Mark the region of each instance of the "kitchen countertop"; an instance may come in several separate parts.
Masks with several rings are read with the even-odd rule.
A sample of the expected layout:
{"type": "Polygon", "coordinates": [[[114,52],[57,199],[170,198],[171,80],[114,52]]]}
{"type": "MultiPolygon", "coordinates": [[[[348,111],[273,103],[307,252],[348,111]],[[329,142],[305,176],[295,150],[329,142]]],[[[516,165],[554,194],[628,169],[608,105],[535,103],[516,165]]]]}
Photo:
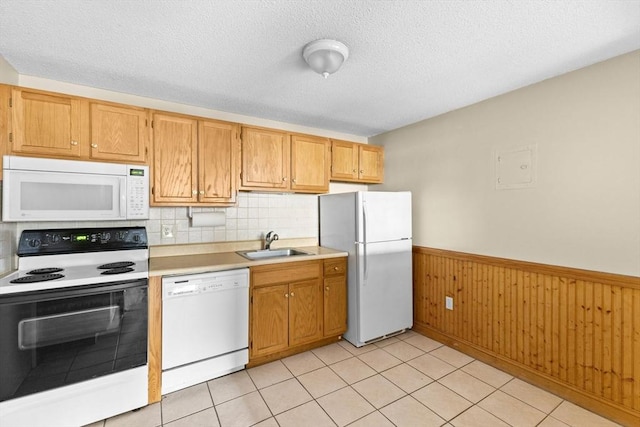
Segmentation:
{"type": "Polygon", "coordinates": [[[297,246],[293,248],[309,253],[311,255],[303,255],[287,257],[277,257],[268,259],[256,260],[250,260],[238,255],[235,251],[229,252],[206,253],[182,255],[155,257],[150,258],[149,263],[149,276],[161,276],[183,274],[192,274],[256,266],[261,265],[315,260],[329,258],[344,257],[349,255],[345,252],[318,246],[297,246]]]}

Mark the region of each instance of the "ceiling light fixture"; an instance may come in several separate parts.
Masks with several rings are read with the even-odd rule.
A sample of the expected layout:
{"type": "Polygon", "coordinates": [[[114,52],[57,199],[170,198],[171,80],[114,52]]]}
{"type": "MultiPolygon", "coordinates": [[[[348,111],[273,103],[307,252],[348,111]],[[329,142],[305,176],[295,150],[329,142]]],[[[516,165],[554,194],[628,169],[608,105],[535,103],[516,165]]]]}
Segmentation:
{"type": "Polygon", "coordinates": [[[325,79],[331,74],[335,73],[347,59],[349,54],[349,50],[347,46],[340,41],[328,39],[322,39],[308,43],[303,50],[303,57],[310,67],[316,72],[323,75],[325,79]]]}

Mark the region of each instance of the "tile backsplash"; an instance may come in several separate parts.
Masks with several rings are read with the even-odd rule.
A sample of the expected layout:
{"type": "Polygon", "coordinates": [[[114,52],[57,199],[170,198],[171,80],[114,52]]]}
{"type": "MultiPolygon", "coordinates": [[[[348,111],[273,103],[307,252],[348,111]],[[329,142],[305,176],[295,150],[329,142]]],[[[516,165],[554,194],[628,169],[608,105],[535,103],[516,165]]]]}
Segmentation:
{"type": "Polygon", "coordinates": [[[186,207],[170,208],[151,208],[150,218],[146,223],[150,244],[155,245],[253,240],[261,239],[267,231],[273,230],[282,238],[318,237],[318,195],[258,193],[242,193],[238,195],[237,207],[226,208],[194,208],[193,212],[225,212],[225,225],[214,227],[191,227],[186,207]],[[167,238],[162,236],[162,226],[172,226],[173,237],[167,238]]]}
{"type": "Polygon", "coordinates": [[[239,192],[237,206],[226,208],[193,208],[193,212],[225,212],[225,225],[214,227],[191,227],[186,207],[151,207],[150,212],[150,219],[145,221],[77,222],[40,222],[6,223],[0,224],[0,274],[16,267],[14,258],[18,238],[23,229],[52,228],[67,228],[119,226],[146,226],[150,245],[166,245],[190,243],[201,243],[252,240],[261,240],[266,232],[273,230],[282,238],[318,238],[318,195],[275,193],[239,192]],[[163,226],[171,229],[172,237],[162,237],[163,226]]]}
{"type": "Polygon", "coordinates": [[[2,222],[0,225],[0,274],[7,271],[11,270],[16,267],[13,264],[14,260],[13,260],[17,244],[16,240],[15,223],[6,223],[2,222]]]}

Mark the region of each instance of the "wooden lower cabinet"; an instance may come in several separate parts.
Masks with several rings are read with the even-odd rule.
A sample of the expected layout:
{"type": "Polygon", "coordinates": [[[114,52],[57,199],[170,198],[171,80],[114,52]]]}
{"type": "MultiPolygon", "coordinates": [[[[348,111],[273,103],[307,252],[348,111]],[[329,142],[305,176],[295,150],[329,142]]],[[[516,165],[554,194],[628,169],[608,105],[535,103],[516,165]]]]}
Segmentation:
{"type": "Polygon", "coordinates": [[[324,299],[323,310],[324,336],[331,336],[343,334],[347,328],[347,289],[346,266],[346,258],[332,259],[324,260],[324,299]]]}
{"type": "MultiPolygon", "coordinates": [[[[346,329],[347,310],[346,257],[305,261],[300,261],[250,267],[250,358],[248,366],[253,366],[337,341],[346,329]]],[[[161,401],[162,360],[162,277],[153,276],[149,278],[149,349],[149,404],[161,401]]]]}
{"type": "Polygon", "coordinates": [[[338,274],[331,277],[324,278],[325,265],[323,260],[293,262],[251,267],[250,351],[250,364],[257,360],[267,361],[269,356],[291,354],[318,343],[324,343],[329,337],[334,340],[346,330],[346,277],[343,272],[346,267],[346,259],[340,258],[345,267],[342,267],[342,275],[338,274]]]}
{"type": "Polygon", "coordinates": [[[251,340],[251,356],[258,356],[284,350],[288,347],[289,315],[289,299],[288,301],[289,288],[289,284],[283,284],[254,288],[251,293],[251,314],[252,318],[251,325],[252,329],[251,340]]]}

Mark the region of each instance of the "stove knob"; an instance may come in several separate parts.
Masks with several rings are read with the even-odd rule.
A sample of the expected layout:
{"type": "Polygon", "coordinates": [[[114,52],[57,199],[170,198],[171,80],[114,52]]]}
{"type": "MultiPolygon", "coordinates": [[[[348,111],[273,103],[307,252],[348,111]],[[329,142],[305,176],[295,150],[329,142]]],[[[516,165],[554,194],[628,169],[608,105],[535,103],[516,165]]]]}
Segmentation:
{"type": "Polygon", "coordinates": [[[139,243],[141,239],[139,234],[134,234],[132,238],[134,242],[139,243]]]}
{"type": "Polygon", "coordinates": [[[41,242],[39,239],[34,239],[29,241],[29,246],[35,248],[40,246],[41,242]]]}

